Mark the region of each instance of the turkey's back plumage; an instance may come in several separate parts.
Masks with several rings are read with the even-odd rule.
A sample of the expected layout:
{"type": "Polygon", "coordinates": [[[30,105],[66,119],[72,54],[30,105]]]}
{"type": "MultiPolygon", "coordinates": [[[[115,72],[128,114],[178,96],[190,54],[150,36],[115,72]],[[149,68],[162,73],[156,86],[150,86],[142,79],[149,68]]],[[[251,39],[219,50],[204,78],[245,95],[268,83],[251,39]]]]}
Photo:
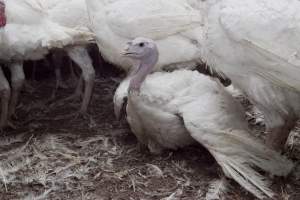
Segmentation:
{"type": "Polygon", "coordinates": [[[165,66],[174,65],[188,66],[193,65],[199,61],[199,57],[201,50],[202,30],[203,21],[200,13],[189,5],[186,0],[182,1],[177,0],[173,1],[153,0],[149,1],[131,0],[117,0],[111,1],[99,0],[87,0],[87,4],[91,22],[91,28],[96,35],[99,47],[102,54],[106,60],[127,70],[132,66],[129,61],[120,55],[120,47],[130,40],[137,36],[150,38],[156,41],[160,53],[160,57],[156,69],[158,70],[165,66]]]}
{"type": "Polygon", "coordinates": [[[47,8],[47,13],[50,19],[55,22],[63,26],[65,26],[71,28],[75,28],[80,30],[84,30],[88,31],[89,21],[89,19],[86,5],[85,0],[41,0],[43,1],[43,5],[47,8]]]}
{"type": "Polygon", "coordinates": [[[261,1],[257,0],[236,1],[238,0],[222,0],[208,5],[206,12],[206,27],[205,52],[203,56],[207,63],[218,68],[226,74],[233,82],[237,86],[245,92],[252,101],[264,113],[268,127],[276,127],[281,125],[289,116],[299,116],[300,106],[297,102],[300,100],[299,89],[300,78],[298,76],[300,68],[300,60],[297,55],[300,51],[299,45],[297,45],[300,41],[300,15],[298,11],[300,8],[300,2],[296,0],[279,0],[279,1],[265,0],[261,1]]]}
{"type": "MultiPolygon", "coordinates": [[[[300,51],[298,43],[300,40],[299,30],[300,32],[300,13],[299,15],[300,3],[298,0],[282,0],[278,1],[266,0],[261,1],[257,0],[248,0],[243,2],[235,0],[223,0],[213,6],[208,12],[208,33],[207,48],[217,56],[222,58],[226,57],[227,62],[237,64],[244,70],[244,74],[250,73],[254,73],[278,85],[300,91],[300,79],[298,75],[300,70],[300,59],[298,55],[300,51]],[[223,48],[220,48],[222,45],[220,41],[225,39],[226,47],[223,42],[223,48]]],[[[226,71],[235,71],[236,67],[232,66],[226,66],[226,71]]]]}
{"type": "MultiPolygon", "coordinates": [[[[170,73],[158,72],[148,76],[141,88],[141,93],[137,96],[133,95],[134,103],[129,97],[129,103],[127,109],[128,117],[132,118],[131,113],[135,113],[135,119],[128,119],[129,123],[133,123],[131,128],[138,124],[143,127],[143,135],[150,135],[154,137],[160,137],[153,140],[160,141],[160,145],[166,148],[171,148],[175,149],[178,147],[184,146],[190,143],[190,137],[185,127],[181,118],[182,112],[189,112],[193,113],[195,108],[191,107],[187,110],[190,104],[201,109],[197,109],[197,120],[210,130],[225,130],[229,127],[237,129],[247,129],[247,125],[244,120],[243,111],[240,105],[235,102],[232,97],[223,90],[219,84],[208,77],[192,71],[181,70],[170,73]],[[223,110],[222,105],[226,105],[223,110]]],[[[140,130],[137,134],[141,134],[140,130]]]]}

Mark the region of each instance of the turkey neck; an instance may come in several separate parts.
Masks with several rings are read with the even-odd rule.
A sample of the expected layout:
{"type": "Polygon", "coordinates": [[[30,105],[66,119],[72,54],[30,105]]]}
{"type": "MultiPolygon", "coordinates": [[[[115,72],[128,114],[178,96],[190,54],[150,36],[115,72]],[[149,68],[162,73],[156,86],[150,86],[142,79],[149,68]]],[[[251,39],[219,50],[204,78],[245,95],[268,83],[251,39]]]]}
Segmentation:
{"type": "Polygon", "coordinates": [[[146,79],[147,75],[151,73],[154,67],[158,60],[158,52],[154,52],[156,53],[148,57],[141,59],[136,65],[137,70],[136,71],[132,76],[129,86],[129,92],[134,90],[139,91],[140,88],[145,79],[146,79]]]}

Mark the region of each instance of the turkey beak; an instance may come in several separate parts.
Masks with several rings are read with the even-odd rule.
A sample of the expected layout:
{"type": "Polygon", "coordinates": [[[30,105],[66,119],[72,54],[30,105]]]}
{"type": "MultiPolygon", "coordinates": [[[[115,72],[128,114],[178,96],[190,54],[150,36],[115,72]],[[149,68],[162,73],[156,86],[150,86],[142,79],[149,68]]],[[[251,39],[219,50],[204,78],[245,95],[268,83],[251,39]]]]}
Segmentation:
{"type": "Polygon", "coordinates": [[[125,48],[121,54],[122,56],[127,57],[132,54],[130,51],[130,47],[132,44],[132,42],[127,42],[127,47],[125,48]]]}
{"type": "Polygon", "coordinates": [[[122,56],[127,57],[131,55],[132,53],[129,52],[129,47],[125,49],[121,54],[122,56]]]}

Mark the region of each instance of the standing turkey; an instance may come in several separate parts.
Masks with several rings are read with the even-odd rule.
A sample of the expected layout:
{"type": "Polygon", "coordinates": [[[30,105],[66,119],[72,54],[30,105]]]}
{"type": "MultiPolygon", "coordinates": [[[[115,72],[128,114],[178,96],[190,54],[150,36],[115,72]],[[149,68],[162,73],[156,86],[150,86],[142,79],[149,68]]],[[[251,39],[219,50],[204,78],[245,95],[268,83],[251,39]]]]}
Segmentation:
{"type": "MultiPolygon", "coordinates": [[[[36,0],[3,0],[3,4],[5,5],[5,12],[2,11],[2,17],[6,15],[6,25],[0,29],[0,60],[8,64],[11,71],[11,78],[12,92],[10,99],[3,96],[2,107],[9,102],[8,117],[14,114],[20,90],[21,89],[25,78],[23,70],[23,60],[35,60],[43,58],[48,53],[50,49],[61,48],[66,48],[66,50],[70,56],[82,69],[82,75],[86,83],[83,101],[80,111],[85,113],[91,94],[94,75],[94,70],[92,66],[91,60],[82,46],[93,40],[93,34],[86,28],[82,28],[80,25],[76,26],[73,25],[67,26],[60,21],[55,19],[50,15],[55,11],[51,11],[49,6],[44,1],[36,0]]],[[[6,116],[1,122],[0,127],[4,127],[7,123],[6,116]]],[[[73,7],[76,8],[77,4],[72,4],[70,3],[68,8],[72,11],[73,7]]],[[[68,12],[68,14],[77,15],[77,13],[68,12]]],[[[6,94],[8,89],[10,88],[5,88],[6,94]]],[[[5,113],[2,112],[2,118],[5,113]]],[[[82,0],[83,5],[85,5],[82,0]]]]}
{"type": "Polygon", "coordinates": [[[124,92],[128,98],[126,109],[128,123],[141,144],[147,146],[152,153],[160,153],[164,148],[175,149],[186,146],[194,142],[198,142],[204,146],[212,155],[221,167],[226,176],[235,180],[243,187],[260,199],[267,197],[274,198],[274,194],[269,187],[268,178],[259,174],[254,168],[257,167],[275,175],[283,176],[287,175],[292,168],[293,164],[289,161],[281,156],[276,152],[267,148],[262,144],[254,139],[249,133],[246,120],[244,119],[242,106],[238,104],[230,94],[226,92],[222,86],[210,78],[195,71],[180,70],[169,73],[163,72],[158,72],[148,75],[153,69],[155,65],[160,58],[158,49],[154,41],[146,38],[137,38],[130,42],[124,53],[125,56],[131,58],[134,62],[134,70],[128,78],[123,81],[116,91],[114,99],[115,107],[115,113],[119,114],[124,102],[124,92]]]}
{"type": "Polygon", "coordinates": [[[204,45],[204,52],[202,57],[211,65],[221,70],[229,77],[236,86],[244,91],[252,102],[255,105],[264,113],[268,136],[266,140],[268,145],[277,150],[282,150],[292,128],[293,129],[299,117],[300,111],[300,59],[298,55],[300,52],[300,47],[298,43],[300,42],[300,1],[296,0],[246,0],[242,1],[234,0],[221,0],[219,1],[210,0],[198,3],[205,4],[204,10],[200,10],[205,21],[204,45]]]}

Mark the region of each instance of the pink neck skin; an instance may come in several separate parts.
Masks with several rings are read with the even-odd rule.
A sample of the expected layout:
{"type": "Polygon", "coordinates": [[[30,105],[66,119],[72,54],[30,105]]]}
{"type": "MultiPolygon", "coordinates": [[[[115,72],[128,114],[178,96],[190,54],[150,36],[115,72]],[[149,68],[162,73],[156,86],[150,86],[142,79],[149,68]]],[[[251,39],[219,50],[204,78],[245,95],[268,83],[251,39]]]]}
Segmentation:
{"type": "Polygon", "coordinates": [[[4,27],[6,24],[6,19],[5,10],[5,6],[4,2],[0,1],[0,27],[4,27]]]}
{"type": "Polygon", "coordinates": [[[135,91],[139,91],[141,86],[147,75],[151,73],[154,67],[157,62],[158,58],[158,54],[157,52],[153,52],[153,54],[141,60],[140,61],[137,65],[138,65],[138,69],[137,70],[132,76],[129,86],[129,92],[135,90],[135,91]]]}

